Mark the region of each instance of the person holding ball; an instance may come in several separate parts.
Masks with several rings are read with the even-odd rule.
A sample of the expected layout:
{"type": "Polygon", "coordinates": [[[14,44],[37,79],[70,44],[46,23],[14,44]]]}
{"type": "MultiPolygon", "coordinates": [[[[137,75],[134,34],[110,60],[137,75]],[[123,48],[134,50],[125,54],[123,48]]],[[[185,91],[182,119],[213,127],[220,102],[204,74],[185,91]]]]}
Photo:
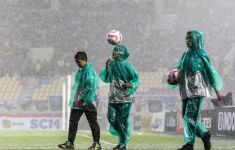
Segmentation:
{"type": "Polygon", "coordinates": [[[198,120],[199,114],[200,116],[201,107],[204,97],[208,97],[211,96],[211,91],[215,91],[217,96],[218,100],[222,100],[223,96],[221,95],[220,90],[222,87],[222,80],[218,73],[212,66],[209,57],[207,53],[204,49],[204,36],[202,32],[196,31],[188,31],[186,35],[186,43],[188,50],[184,52],[176,68],[179,70],[177,80],[171,80],[175,78],[169,76],[167,81],[170,86],[174,87],[179,85],[180,94],[182,101],[182,113],[184,132],[184,139],[185,145],[177,150],[193,150],[193,146],[195,142],[195,137],[196,135],[201,138],[204,144],[204,150],[211,150],[211,143],[210,139],[211,135],[207,128],[198,120]]]}

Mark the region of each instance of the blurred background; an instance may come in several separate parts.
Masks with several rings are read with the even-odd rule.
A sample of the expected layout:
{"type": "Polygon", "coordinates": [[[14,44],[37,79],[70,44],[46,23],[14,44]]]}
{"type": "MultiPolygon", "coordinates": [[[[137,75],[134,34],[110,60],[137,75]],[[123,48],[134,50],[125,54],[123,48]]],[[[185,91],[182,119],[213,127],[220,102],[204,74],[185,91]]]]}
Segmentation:
{"type": "MultiPolygon", "coordinates": [[[[222,92],[226,100],[222,103],[215,102],[215,96],[204,101],[201,119],[214,135],[235,136],[235,115],[233,105],[233,94],[235,90],[234,78],[235,70],[235,4],[233,0],[216,0],[169,0],[0,0],[0,126],[0,130],[63,130],[62,105],[68,94],[69,80],[77,68],[74,62],[74,56],[77,51],[83,50],[87,52],[89,62],[93,63],[95,69],[98,73],[104,66],[106,59],[110,58],[113,46],[107,43],[106,37],[108,32],[113,29],[121,31],[123,36],[123,44],[127,46],[131,53],[129,60],[137,69],[141,78],[141,85],[136,94],[136,99],[133,105],[131,119],[133,130],[139,132],[154,133],[165,132],[182,133],[181,114],[181,102],[178,90],[170,90],[167,86],[166,80],[168,71],[176,65],[181,54],[186,50],[185,35],[188,30],[199,30],[205,33],[205,48],[208,52],[214,67],[218,70],[224,81],[222,92]],[[63,82],[65,86],[65,95],[63,95],[63,82]]],[[[101,82],[99,116],[100,125],[103,131],[107,131],[108,123],[106,119],[107,97],[109,86],[101,82]]],[[[79,124],[81,130],[89,130],[87,122],[83,117],[79,124]]]]}

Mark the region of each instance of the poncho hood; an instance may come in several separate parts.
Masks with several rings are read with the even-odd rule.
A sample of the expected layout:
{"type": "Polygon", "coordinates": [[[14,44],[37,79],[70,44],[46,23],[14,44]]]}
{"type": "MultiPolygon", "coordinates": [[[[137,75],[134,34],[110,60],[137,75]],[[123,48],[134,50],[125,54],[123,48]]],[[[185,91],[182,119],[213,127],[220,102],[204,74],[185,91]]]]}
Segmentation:
{"type": "Polygon", "coordinates": [[[113,59],[121,60],[125,60],[128,59],[128,58],[130,54],[129,50],[127,49],[128,48],[123,45],[118,45],[114,47],[112,53],[114,53],[114,51],[117,51],[118,55],[118,57],[116,58],[113,57],[113,59]]]}
{"type": "Polygon", "coordinates": [[[203,32],[197,31],[188,31],[186,35],[186,38],[188,36],[192,36],[193,40],[193,47],[191,48],[192,50],[203,49],[204,45],[204,36],[203,32]]]}

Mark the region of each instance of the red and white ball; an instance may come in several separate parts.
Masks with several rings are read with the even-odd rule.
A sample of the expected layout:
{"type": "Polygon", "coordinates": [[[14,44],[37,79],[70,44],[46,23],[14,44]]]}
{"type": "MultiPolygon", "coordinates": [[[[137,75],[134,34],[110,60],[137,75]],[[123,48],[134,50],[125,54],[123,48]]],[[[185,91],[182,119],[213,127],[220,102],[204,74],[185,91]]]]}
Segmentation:
{"type": "Polygon", "coordinates": [[[116,30],[110,30],[112,31],[108,32],[107,37],[108,44],[109,43],[112,45],[117,45],[121,43],[122,39],[122,35],[120,31],[116,30]]]}
{"type": "Polygon", "coordinates": [[[172,68],[174,69],[171,69],[168,75],[169,80],[173,82],[177,82],[179,77],[179,74],[180,70],[176,68],[172,68]]]}

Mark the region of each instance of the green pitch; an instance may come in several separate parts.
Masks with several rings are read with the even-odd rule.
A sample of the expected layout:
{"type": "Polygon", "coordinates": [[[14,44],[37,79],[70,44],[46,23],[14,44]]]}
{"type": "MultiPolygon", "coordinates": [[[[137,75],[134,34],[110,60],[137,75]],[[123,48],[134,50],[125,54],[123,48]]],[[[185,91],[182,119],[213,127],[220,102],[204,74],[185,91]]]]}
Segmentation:
{"type": "MultiPolygon", "coordinates": [[[[0,131],[0,150],[15,149],[26,149],[30,150],[47,149],[47,150],[52,149],[58,149],[57,145],[64,142],[67,138],[67,133],[60,131],[0,131]]],[[[133,150],[131,149],[142,150],[174,150],[180,147],[183,143],[183,139],[181,135],[177,135],[157,133],[153,134],[154,133],[133,133],[129,144],[127,149],[133,150]]],[[[212,150],[235,150],[235,142],[232,138],[230,139],[214,137],[212,139],[212,150]]],[[[92,144],[92,140],[90,132],[83,131],[79,131],[76,139],[75,144],[76,149],[86,149],[92,144]]],[[[103,149],[111,150],[116,144],[117,139],[111,135],[107,132],[102,132],[101,137],[101,142],[103,149]]],[[[203,150],[203,146],[201,140],[197,139],[195,146],[195,150],[203,150]]]]}

